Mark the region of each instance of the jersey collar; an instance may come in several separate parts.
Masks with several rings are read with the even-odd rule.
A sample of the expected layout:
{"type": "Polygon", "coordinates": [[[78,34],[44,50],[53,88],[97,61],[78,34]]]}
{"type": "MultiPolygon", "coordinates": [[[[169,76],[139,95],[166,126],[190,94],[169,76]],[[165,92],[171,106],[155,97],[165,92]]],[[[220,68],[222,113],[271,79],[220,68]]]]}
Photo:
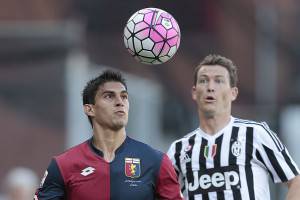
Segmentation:
{"type": "MultiPolygon", "coordinates": [[[[92,137],[88,140],[88,144],[93,152],[99,156],[102,157],[104,156],[103,152],[94,146],[92,140],[93,142],[93,137],[92,137]]],[[[129,139],[129,138],[127,135],[124,141],[120,146],[120,147],[117,148],[115,152],[116,155],[120,153],[124,149],[124,145],[125,147],[127,143],[129,139]]]]}
{"type": "Polygon", "coordinates": [[[203,137],[207,139],[214,139],[218,137],[224,133],[228,128],[230,128],[234,121],[234,117],[231,116],[230,119],[229,123],[223,128],[219,131],[213,135],[209,134],[205,132],[199,127],[197,132],[203,137]]]}

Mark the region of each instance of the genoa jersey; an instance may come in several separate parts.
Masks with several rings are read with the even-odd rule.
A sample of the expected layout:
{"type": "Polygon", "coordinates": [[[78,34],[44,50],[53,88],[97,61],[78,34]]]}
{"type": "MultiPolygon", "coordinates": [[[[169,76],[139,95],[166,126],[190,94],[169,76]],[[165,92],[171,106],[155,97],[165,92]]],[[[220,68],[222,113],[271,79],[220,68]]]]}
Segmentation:
{"type": "Polygon", "coordinates": [[[58,156],[54,157],[49,166],[42,181],[40,188],[36,191],[35,199],[42,200],[99,200],[119,200],[123,199],[140,200],[168,199],[177,200],[181,200],[180,188],[175,171],[170,160],[167,155],[151,148],[150,146],[127,137],[122,145],[115,151],[115,159],[111,162],[106,162],[103,158],[103,153],[95,148],[92,143],[92,139],[70,149],[58,156]]]}
{"type": "Polygon", "coordinates": [[[275,133],[271,131],[265,123],[258,123],[253,121],[243,120],[231,117],[230,123],[224,128],[213,136],[205,133],[199,128],[187,135],[181,139],[174,142],[169,149],[168,154],[179,177],[182,192],[185,198],[191,200],[212,200],[216,199],[253,200],[270,200],[268,177],[270,177],[275,183],[288,181],[299,174],[299,170],[289,154],[286,148],[280,141],[275,133]]]}

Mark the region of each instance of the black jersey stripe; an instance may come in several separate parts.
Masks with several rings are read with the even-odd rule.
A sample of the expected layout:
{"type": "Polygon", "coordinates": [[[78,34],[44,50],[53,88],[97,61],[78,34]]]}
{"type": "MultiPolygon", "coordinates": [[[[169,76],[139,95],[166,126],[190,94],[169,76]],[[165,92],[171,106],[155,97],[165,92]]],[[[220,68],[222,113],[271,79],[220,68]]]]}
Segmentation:
{"type": "Polygon", "coordinates": [[[208,193],[206,193],[202,195],[202,200],[209,200],[209,198],[208,193]]]}
{"type": "Polygon", "coordinates": [[[176,143],[175,146],[175,154],[174,156],[175,160],[175,164],[177,167],[180,173],[182,173],[182,171],[180,161],[180,155],[182,148],[182,141],[180,141],[176,143]]]}
{"type": "MultiPolygon", "coordinates": [[[[190,136],[188,140],[188,145],[191,147],[186,150],[184,150],[186,154],[186,156],[190,159],[192,159],[192,153],[194,146],[196,134],[195,134],[191,136],[190,136]]],[[[194,182],[194,178],[192,168],[192,160],[188,161],[190,162],[186,162],[186,178],[188,182],[194,182]]],[[[189,200],[194,200],[194,194],[193,192],[189,192],[189,200]]],[[[186,189],[188,189],[187,187],[186,189]]]]}
{"type": "Polygon", "coordinates": [[[258,152],[260,151],[256,151],[256,157],[266,168],[270,176],[274,183],[275,180],[273,175],[269,169],[268,170],[267,166],[264,161],[260,153],[258,152]]]}
{"type": "MultiPolygon", "coordinates": [[[[188,181],[189,182],[194,182],[194,178],[192,168],[192,162],[191,160],[188,162],[186,162],[186,177],[188,181]]],[[[188,158],[192,159],[192,151],[194,147],[195,140],[195,136],[197,135],[195,135],[191,136],[188,140],[188,143],[191,148],[187,148],[189,149],[186,153],[186,154],[188,157],[188,158]]]]}
{"type": "MultiPolygon", "coordinates": [[[[231,150],[231,148],[234,142],[237,141],[238,137],[238,135],[239,127],[233,126],[231,136],[230,142],[230,146],[229,150],[231,150]]],[[[236,165],[236,163],[237,157],[235,156],[231,153],[229,153],[229,165],[236,165]]]]}
{"type": "Polygon", "coordinates": [[[219,192],[221,191],[217,192],[217,200],[225,200],[224,193],[225,192],[219,192]]]}
{"type": "Polygon", "coordinates": [[[189,198],[187,199],[191,200],[195,200],[194,194],[193,193],[189,193],[189,196],[188,194],[189,198]]]}
{"type": "Polygon", "coordinates": [[[233,199],[236,200],[242,200],[241,194],[241,190],[237,190],[236,189],[232,190],[232,191],[234,199],[233,197],[233,199]]]}
{"type": "Polygon", "coordinates": [[[186,189],[185,185],[184,183],[182,188],[181,189],[182,194],[186,189]]]}
{"type": "Polygon", "coordinates": [[[282,152],[282,154],[286,162],[294,174],[295,176],[299,174],[296,168],[293,164],[290,157],[286,151],[286,150],[285,148],[282,152]]]}
{"type": "Polygon", "coordinates": [[[279,177],[281,181],[282,182],[286,182],[288,180],[284,172],[284,171],[280,165],[274,153],[271,149],[264,145],[263,146],[263,147],[268,157],[268,158],[277,174],[279,177]]]}
{"type": "Polygon", "coordinates": [[[245,170],[246,176],[249,195],[250,200],[255,200],[254,188],[254,184],[252,168],[251,164],[253,149],[253,127],[247,127],[246,132],[246,155],[245,165],[246,163],[245,170]]]}
{"type": "MultiPolygon", "coordinates": [[[[220,165],[221,161],[221,154],[222,144],[223,138],[223,134],[221,135],[215,140],[215,144],[217,144],[216,154],[214,160],[214,168],[218,168],[222,166],[220,165]]],[[[224,198],[224,191],[218,191],[217,194],[217,199],[220,200],[224,200],[225,196],[224,198]]]]}
{"type": "MultiPolygon", "coordinates": [[[[229,150],[229,165],[234,166],[232,165],[237,165],[237,157],[232,154],[231,149],[232,146],[234,142],[238,140],[238,137],[239,127],[233,126],[231,134],[229,150]]],[[[233,195],[234,199],[235,200],[241,200],[241,191],[239,190],[232,190],[233,195]]]]}
{"type": "Polygon", "coordinates": [[[275,132],[270,129],[266,122],[263,122],[261,123],[264,128],[269,134],[272,138],[273,136],[275,141],[276,140],[279,147],[279,149],[280,151],[284,149],[284,146],[281,141],[278,137],[278,136],[275,132]]]}
{"type": "Polygon", "coordinates": [[[206,159],[204,155],[204,150],[206,145],[207,146],[208,142],[209,141],[203,138],[202,139],[200,150],[199,159],[199,169],[206,169],[206,159]]]}
{"type": "Polygon", "coordinates": [[[176,169],[175,170],[177,177],[179,176],[180,172],[176,169]]]}
{"type": "MultiPolygon", "coordinates": [[[[207,147],[208,141],[209,140],[207,140],[203,138],[202,137],[201,142],[199,157],[199,169],[201,170],[206,169],[206,159],[204,155],[204,150],[206,145],[207,147]]],[[[202,196],[202,200],[209,200],[209,198],[208,193],[203,193],[202,196]]]]}
{"type": "Polygon", "coordinates": [[[234,122],[235,123],[239,123],[251,125],[257,125],[263,128],[269,135],[280,152],[284,147],[283,145],[275,133],[268,128],[267,127],[267,126],[261,123],[251,121],[241,120],[236,119],[234,122]]]}
{"type": "Polygon", "coordinates": [[[215,140],[215,144],[217,144],[216,153],[214,160],[214,167],[220,167],[221,165],[220,166],[221,158],[221,150],[222,146],[223,134],[221,135],[215,140]]]}

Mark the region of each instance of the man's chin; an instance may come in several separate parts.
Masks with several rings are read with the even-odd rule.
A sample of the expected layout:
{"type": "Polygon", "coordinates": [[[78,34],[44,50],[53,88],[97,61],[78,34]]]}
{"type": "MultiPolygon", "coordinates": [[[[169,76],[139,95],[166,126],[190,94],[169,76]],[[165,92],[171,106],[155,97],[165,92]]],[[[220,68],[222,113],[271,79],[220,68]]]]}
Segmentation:
{"type": "Polygon", "coordinates": [[[203,112],[205,117],[210,118],[214,117],[216,112],[214,109],[205,109],[203,112]]]}
{"type": "Polygon", "coordinates": [[[123,128],[127,125],[127,121],[117,121],[119,122],[115,122],[112,127],[113,130],[117,131],[123,128]]]}

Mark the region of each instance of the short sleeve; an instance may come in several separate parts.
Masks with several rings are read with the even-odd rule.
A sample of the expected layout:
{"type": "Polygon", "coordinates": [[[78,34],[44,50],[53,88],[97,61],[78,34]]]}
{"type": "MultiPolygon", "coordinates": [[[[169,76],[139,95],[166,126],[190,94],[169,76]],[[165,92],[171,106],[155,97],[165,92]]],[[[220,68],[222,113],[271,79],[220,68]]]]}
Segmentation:
{"type": "Polygon", "coordinates": [[[64,200],[65,194],[65,189],[64,182],[57,164],[55,159],[52,159],[52,160],[47,169],[42,180],[39,188],[38,188],[34,198],[36,200],[64,200]]]}
{"type": "Polygon", "coordinates": [[[299,170],[296,164],[291,157],[287,149],[280,140],[277,135],[277,134],[270,130],[266,123],[261,123],[263,124],[257,128],[256,133],[256,139],[258,143],[258,147],[256,153],[257,158],[266,168],[268,170],[273,182],[277,183],[282,182],[286,182],[292,179],[299,174],[299,170]]]}
{"type": "Polygon", "coordinates": [[[157,181],[156,194],[157,192],[158,199],[169,200],[183,200],[180,190],[180,187],[177,178],[177,176],[173,167],[170,160],[166,154],[164,154],[162,159],[160,168],[157,181]]]}
{"type": "Polygon", "coordinates": [[[181,167],[180,156],[180,152],[182,147],[180,142],[173,142],[168,151],[167,154],[171,161],[174,168],[176,172],[181,189],[181,192],[185,193],[184,187],[185,189],[185,179],[183,173],[182,175],[181,167]]]}

